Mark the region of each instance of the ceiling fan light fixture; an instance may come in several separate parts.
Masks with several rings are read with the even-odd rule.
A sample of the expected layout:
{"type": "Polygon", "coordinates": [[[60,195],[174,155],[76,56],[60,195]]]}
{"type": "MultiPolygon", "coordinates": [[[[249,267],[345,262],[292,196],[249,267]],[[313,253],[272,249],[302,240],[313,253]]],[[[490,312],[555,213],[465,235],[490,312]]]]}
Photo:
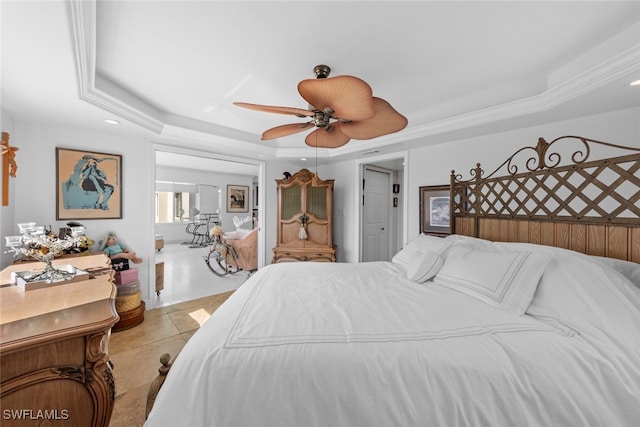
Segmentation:
{"type": "Polygon", "coordinates": [[[305,143],[311,147],[336,148],[346,144],[352,139],[370,139],[402,130],[408,123],[407,119],[399,113],[386,101],[380,98],[373,97],[373,91],[367,83],[356,77],[346,75],[329,78],[330,68],[325,65],[317,65],[314,69],[317,79],[306,79],[298,83],[298,91],[311,107],[307,110],[296,108],[271,106],[238,102],[233,103],[238,106],[259,111],[291,115],[303,118],[308,116],[311,121],[303,124],[286,124],[266,130],[262,135],[263,140],[274,139],[303,131],[313,127],[318,128],[305,137],[305,143]]]}

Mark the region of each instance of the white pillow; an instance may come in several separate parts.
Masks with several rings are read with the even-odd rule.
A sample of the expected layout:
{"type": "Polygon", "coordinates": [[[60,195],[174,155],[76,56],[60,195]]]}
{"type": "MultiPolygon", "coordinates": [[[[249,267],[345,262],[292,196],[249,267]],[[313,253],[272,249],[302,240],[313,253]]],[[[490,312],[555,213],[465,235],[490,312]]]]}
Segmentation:
{"type": "Polygon", "coordinates": [[[527,310],[527,314],[546,319],[554,319],[577,330],[590,335],[590,339],[632,347],[636,355],[639,348],[638,332],[640,328],[640,289],[628,279],[600,262],[594,262],[594,258],[581,254],[572,254],[569,250],[555,252],[540,281],[535,296],[527,310]]]}
{"type": "Polygon", "coordinates": [[[392,258],[392,262],[400,265],[407,269],[409,265],[409,258],[416,252],[421,252],[432,251],[437,253],[440,257],[444,258],[448,249],[453,246],[454,243],[439,237],[424,234],[420,234],[413,239],[401,250],[392,258]]]}
{"type": "Polygon", "coordinates": [[[634,285],[640,288],[640,264],[634,262],[618,259],[599,257],[594,257],[597,261],[613,269],[617,272],[621,274],[631,281],[634,285]]]}
{"type": "Polygon", "coordinates": [[[433,278],[438,272],[444,263],[442,259],[436,252],[429,250],[423,251],[425,252],[415,251],[409,255],[409,261],[407,269],[407,278],[418,283],[422,283],[433,278]]]}
{"type": "Polygon", "coordinates": [[[549,260],[549,256],[541,253],[523,252],[489,252],[472,250],[462,247],[453,247],[445,260],[444,264],[433,280],[439,284],[474,297],[492,306],[520,315],[524,314],[532,300],[543,272],[549,260]]]}

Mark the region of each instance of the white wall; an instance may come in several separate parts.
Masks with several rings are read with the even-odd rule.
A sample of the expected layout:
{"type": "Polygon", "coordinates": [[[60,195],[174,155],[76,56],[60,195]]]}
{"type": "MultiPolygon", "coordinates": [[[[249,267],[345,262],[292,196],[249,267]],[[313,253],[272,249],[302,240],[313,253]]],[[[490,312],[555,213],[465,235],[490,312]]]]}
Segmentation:
{"type": "MultiPolygon", "coordinates": [[[[419,233],[419,201],[417,196],[419,186],[449,184],[452,169],[462,174],[465,179],[470,178],[469,171],[479,162],[488,174],[516,151],[525,146],[535,146],[540,136],[549,142],[556,138],[567,135],[574,135],[621,145],[640,147],[640,109],[635,108],[559,122],[497,134],[463,140],[451,143],[411,150],[407,169],[409,176],[409,203],[408,208],[409,240],[419,233]]],[[[591,159],[595,159],[632,153],[591,144],[591,159]]]]}
{"type": "Polygon", "coordinates": [[[15,187],[15,215],[12,233],[17,233],[16,222],[25,222],[34,221],[41,225],[50,226],[55,231],[66,225],[67,221],[56,221],[56,178],[55,151],[56,147],[87,150],[117,154],[122,154],[123,219],[78,220],[87,227],[87,235],[97,242],[109,231],[115,232],[121,240],[147,262],[139,266],[139,279],[144,290],[149,278],[149,261],[154,259],[150,252],[151,246],[150,223],[153,217],[147,212],[153,195],[148,192],[148,181],[152,179],[146,159],[149,153],[147,141],[107,134],[95,133],[77,129],[28,124],[16,122],[13,140],[20,148],[19,169],[15,187]]]}
{"type": "MultiPolygon", "coordinates": [[[[407,210],[405,218],[407,225],[407,241],[419,234],[419,187],[427,185],[449,185],[452,168],[468,177],[468,171],[480,162],[487,171],[491,171],[517,150],[525,146],[535,146],[539,137],[544,137],[548,142],[563,135],[576,135],[611,143],[636,147],[640,147],[640,109],[634,108],[512,131],[462,140],[450,143],[410,149],[405,167],[407,185],[405,189],[401,183],[401,192],[407,199],[407,210]]],[[[334,217],[336,223],[334,227],[334,240],[338,246],[338,260],[344,262],[358,262],[359,253],[357,233],[359,225],[357,220],[359,214],[355,200],[359,198],[357,161],[349,161],[326,166],[318,173],[323,179],[335,178],[334,217]]],[[[596,159],[611,156],[622,155],[621,151],[593,145],[591,158],[596,159]]]]}
{"type": "Polygon", "coordinates": [[[357,262],[359,255],[359,247],[351,243],[357,239],[358,233],[356,218],[360,214],[359,211],[354,209],[355,203],[359,199],[360,191],[360,186],[355,184],[358,180],[357,173],[357,167],[353,161],[346,161],[318,167],[318,176],[322,179],[334,179],[334,210],[333,214],[334,218],[333,239],[336,249],[336,258],[338,262],[357,262]]]}
{"type": "MultiPolygon", "coordinates": [[[[156,181],[167,181],[210,185],[217,186],[221,191],[220,217],[225,231],[231,231],[235,229],[233,221],[234,216],[243,217],[252,215],[253,199],[253,191],[252,193],[253,180],[252,176],[244,175],[220,173],[169,167],[163,166],[156,166],[156,181]],[[229,213],[226,209],[226,193],[227,185],[236,185],[247,186],[249,189],[249,198],[247,202],[249,208],[247,213],[229,213]]],[[[187,240],[186,227],[186,223],[177,223],[173,224],[157,224],[155,228],[156,233],[163,234],[166,242],[181,242],[187,240]]],[[[241,228],[252,228],[251,222],[241,228]]],[[[258,168],[256,165],[256,177],[258,174],[258,168]]]]}
{"type": "MultiPolygon", "coordinates": [[[[7,206],[0,206],[0,268],[4,268],[12,262],[14,255],[6,250],[4,236],[15,235],[15,203],[16,198],[15,183],[18,176],[22,175],[22,171],[18,170],[15,178],[9,177],[9,202],[7,206]]],[[[0,125],[2,132],[9,132],[9,145],[21,148],[15,143],[14,132],[14,122],[10,115],[3,109],[1,109],[0,121],[0,125]]],[[[23,156],[19,149],[16,153],[16,161],[19,170],[23,164],[22,160],[23,156]]],[[[4,174],[3,166],[0,166],[0,173],[4,174]]],[[[2,176],[0,174],[0,181],[2,176]]]]}
{"type": "MultiPolygon", "coordinates": [[[[155,274],[154,228],[153,193],[155,174],[152,145],[150,141],[114,134],[90,132],[82,129],[16,122],[11,137],[12,143],[20,147],[18,176],[15,180],[14,198],[9,210],[2,210],[2,235],[11,235],[17,233],[16,223],[31,221],[52,227],[53,231],[65,226],[67,221],[56,221],[56,181],[55,148],[60,147],[118,154],[122,154],[123,218],[106,220],[80,220],[87,228],[87,235],[97,242],[109,231],[113,231],[146,262],[139,265],[139,277],[144,299],[149,301],[149,285],[155,274]]],[[[252,176],[239,181],[235,177],[231,183],[252,186],[252,176]]],[[[232,214],[227,220],[232,227],[232,214]]]]}

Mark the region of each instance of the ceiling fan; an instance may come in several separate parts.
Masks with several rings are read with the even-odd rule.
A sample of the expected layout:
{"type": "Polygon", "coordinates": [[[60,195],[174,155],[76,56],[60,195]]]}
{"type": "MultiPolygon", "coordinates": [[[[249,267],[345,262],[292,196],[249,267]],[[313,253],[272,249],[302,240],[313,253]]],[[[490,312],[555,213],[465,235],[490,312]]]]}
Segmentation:
{"type": "Polygon", "coordinates": [[[305,137],[305,143],[312,147],[335,148],[345,145],[352,139],[365,140],[400,131],[407,126],[408,120],[396,111],[387,101],[373,96],[372,88],[361,79],[347,75],[328,77],[331,68],[322,64],[313,68],[317,78],[303,80],[298,85],[299,94],[309,103],[309,109],[261,105],[241,102],[233,102],[238,106],[259,111],[281,114],[294,115],[301,118],[310,117],[310,122],[286,124],[269,129],[263,132],[261,140],[269,140],[301,132],[314,127],[318,128],[305,137]]]}

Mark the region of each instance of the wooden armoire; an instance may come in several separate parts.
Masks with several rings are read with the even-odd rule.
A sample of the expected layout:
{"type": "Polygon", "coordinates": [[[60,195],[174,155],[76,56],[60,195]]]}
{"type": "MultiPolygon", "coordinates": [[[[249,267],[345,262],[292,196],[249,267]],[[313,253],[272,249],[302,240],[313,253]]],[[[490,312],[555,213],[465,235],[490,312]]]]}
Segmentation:
{"type": "Polygon", "coordinates": [[[335,249],[332,238],[333,218],[333,190],[334,180],[322,180],[305,168],[292,175],[285,173],[285,178],[276,180],[277,186],[278,217],[277,232],[277,246],[273,248],[274,256],[272,262],[299,261],[313,261],[336,262],[335,249]]]}

